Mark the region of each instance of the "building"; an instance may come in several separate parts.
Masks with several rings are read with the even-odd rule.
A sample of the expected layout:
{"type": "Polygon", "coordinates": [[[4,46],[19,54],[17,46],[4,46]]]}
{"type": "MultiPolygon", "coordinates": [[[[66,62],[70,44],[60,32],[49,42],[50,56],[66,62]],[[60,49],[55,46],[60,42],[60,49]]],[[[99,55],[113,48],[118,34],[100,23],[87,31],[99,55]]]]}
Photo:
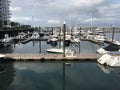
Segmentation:
{"type": "Polygon", "coordinates": [[[8,24],[10,21],[10,9],[9,11],[10,1],[8,0],[0,0],[0,21],[4,22],[5,20],[8,24]]]}

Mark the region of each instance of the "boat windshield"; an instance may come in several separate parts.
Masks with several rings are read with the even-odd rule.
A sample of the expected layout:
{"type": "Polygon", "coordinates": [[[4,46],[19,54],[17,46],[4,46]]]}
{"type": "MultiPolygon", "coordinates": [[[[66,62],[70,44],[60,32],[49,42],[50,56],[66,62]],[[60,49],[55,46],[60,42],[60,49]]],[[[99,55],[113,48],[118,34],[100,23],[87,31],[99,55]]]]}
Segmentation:
{"type": "Polygon", "coordinates": [[[112,52],[108,52],[107,54],[114,55],[120,55],[120,52],[116,51],[112,52]]]}

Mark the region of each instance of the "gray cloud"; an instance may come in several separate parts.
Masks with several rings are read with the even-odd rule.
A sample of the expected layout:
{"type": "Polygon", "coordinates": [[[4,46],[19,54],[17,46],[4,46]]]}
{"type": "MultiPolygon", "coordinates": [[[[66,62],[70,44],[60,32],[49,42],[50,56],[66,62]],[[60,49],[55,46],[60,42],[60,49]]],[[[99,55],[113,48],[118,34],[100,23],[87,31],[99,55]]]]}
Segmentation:
{"type": "Polygon", "coordinates": [[[11,11],[12,12],[12,16],[11,20],[14,20],[22,22],[20,21],[22,18],[24,22],[24,23],[28,24],[37,25],[46,25],[51,24],[47,22],[51,20],[53,21],[57,21],[61,22],[66,21],[69,23],[70,21],[74,23],[74,25],[76,21],[79,24],[90,25],[90,17],[91,19],[90,13],[92,13],[93,21],[94,24],[96,25],[107,25],[116,23],[116,19],[118,21],[117,17],[119,17],[120,13],[119,15],[120,4],[114,3],[113,0],[78,0],[12,0],[11,2],[11,6],[13,9],[14,10],[14,8],[18,7],[19,11],[11,11]],[[32,17],[34,17],[34,21],[32,24],[32,17]],[[27,20],[23,19],[25,18],[27,18],[27,20]],[[19,19],[20,17],[20,20],[19,19]],[[104,24],[103,23],[104,21],[104,24]]]}

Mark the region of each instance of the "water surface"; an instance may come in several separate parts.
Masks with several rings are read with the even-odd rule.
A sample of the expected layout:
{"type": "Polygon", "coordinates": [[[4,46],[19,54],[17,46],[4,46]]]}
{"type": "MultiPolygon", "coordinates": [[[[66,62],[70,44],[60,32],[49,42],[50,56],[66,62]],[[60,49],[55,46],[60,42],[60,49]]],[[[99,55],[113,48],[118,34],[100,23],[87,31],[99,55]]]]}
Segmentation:
{"type": "Polygon", "coordinates": [[[116,68],[112,68],[101,66],[99,66],[98,63],[94,62],[71,62],[71,65],[69,66],[65,65],[64,62],[47,62],[43,63],[39,62],[18,62],[14,63],[0,63],[0,67],[5,69],[0,69],[1,73],[0,74],[0,90],[119,90],[120,88],[120,68],[114,69],[116,68]]]}

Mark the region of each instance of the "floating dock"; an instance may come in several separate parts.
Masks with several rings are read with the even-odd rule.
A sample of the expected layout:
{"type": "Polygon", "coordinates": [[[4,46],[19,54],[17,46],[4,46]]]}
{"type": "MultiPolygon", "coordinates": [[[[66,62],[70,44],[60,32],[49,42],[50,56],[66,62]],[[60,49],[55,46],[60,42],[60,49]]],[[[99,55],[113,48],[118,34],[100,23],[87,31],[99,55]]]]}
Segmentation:
{"type": "Polygon", "coordinates": [[[21,61],[95,61],[102,56],[99,54],[91,54],[93,53],[86,54],[84,53],[71,55],[67,55],[64,57],[63,58],[63,54],[19,54],[15,53],[17,54],[5,54],[5,58],[6,60],[21,61]]]}

